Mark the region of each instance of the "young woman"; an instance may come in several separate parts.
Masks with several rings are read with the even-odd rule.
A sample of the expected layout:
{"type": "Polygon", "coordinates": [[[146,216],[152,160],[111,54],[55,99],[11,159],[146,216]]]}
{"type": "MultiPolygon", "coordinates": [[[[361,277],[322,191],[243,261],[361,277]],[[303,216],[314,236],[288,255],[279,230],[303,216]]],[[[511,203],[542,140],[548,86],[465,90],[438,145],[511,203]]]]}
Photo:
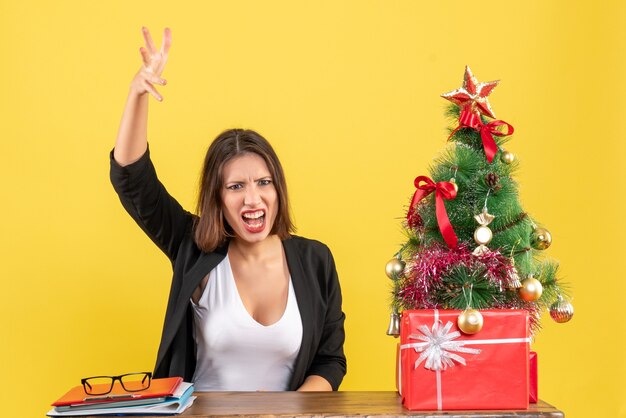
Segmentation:
{"type": "Polygon", "coordinates": [[[223,390],[236,391],[259,390],[337,390],[346,372],[346,360],[343,352],[345,316],[341,308],[341,292],[332,255],[323,243],[291,235],[293,228],[289,215],[286,184],[281,165],[273,149],[263,137],[254,131],[236,129],[224,131],[211,144],[205,158],[196,215],[187,212],[168,193],[158,179],[150,158],[147,140],[148,95],[164,100],[154,85],[164,86],[166,82],[161,76],[167,61],[171,40],[171,30],[165,29],[161,49],[156,48],[147,29],[142,28],[146,46],[139,49],[144,63],[132,81],[115,147],[111,154],[111,181],[124,207],[144,231],[172,261],[173,277],[155,369],[155,377],[178,376],[193,382],[196,390],[223,390]]]}

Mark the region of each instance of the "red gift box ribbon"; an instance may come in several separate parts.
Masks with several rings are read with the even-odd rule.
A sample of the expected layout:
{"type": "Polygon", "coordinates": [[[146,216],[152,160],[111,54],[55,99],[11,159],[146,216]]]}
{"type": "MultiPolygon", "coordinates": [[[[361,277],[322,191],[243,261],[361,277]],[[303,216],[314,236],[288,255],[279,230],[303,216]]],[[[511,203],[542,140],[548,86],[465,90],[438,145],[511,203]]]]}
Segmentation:
{"type": "Polygon", "coordinates": [[[482,350],[464,347],[466,341],[454,341],[462,335],[459,331],[449,332],[453,325],[449,320],[444,327],[442,321],[435,321],[430,329],[425,325],[420,325],[418,328],[421,334],[412,334],[407,337],[410,339],[422,340],[424,342],[406,344],[405,346],[415,348],[416,351],[421,353],[415,363],[416,370],[423,361],[426,369],[437,371],[444,370],[448,367],[453,367],[455,361],[460,364],[465,365],[466,363],[464,358],[455,352],[462,353],[479,354],[482,350]]]}
{"type": "MultiPolygon", "coordinates": [[[[465,345],[504,344],[515,343],[530,343],[530,337],[524,338],[514,338],[456,341],[455,342],[461,349],[465,345]]],[[[434,371],[436,374],[437,410],[442,410],[442,395],[441,372],[444,367],[428,367],[425,363],[424,368],[434,371]]],[[[410,343],[400,345],[400,350],[413,348],[418,352],[424,352],[424,347],[432,346],[438,342],[430,341],[419,343],[410,343]]],[[[450,327],[447,326],[452,322],[448,322],[445,327],[439,329],[437,333],[439,337],[439,342],[445,340],[450,341],[457,338],[461,335],[456,336],[456,333],[448,333],[450,327]],[[440,338],[445,335],[449,338],[440,338]]],[[[435,334],[434,330],[439,327],[442,322],[439,319],[439,313],[436,308],[433,312],[433,325],[431,334],[435,334]]],[[[400,395],[402,393],[402,369],[399,361],[398,363],[398,383],[400,395]]],[[[420,361],[419,357],[415,364],[415,368],[419,367],[420,361]]],[[[447,363],[448,366],[453,367],[453,363],[447,363]]],[[[439,347],[434,347],[433,351],[437,351],[439,347]]],[[[462,362],[457,360],[461,364],[465,364],[464,358],[462,362]]],[[[477,350],[465,348],[463,351],[468,350],[477,350]]],[[[414,335],[413,333],[409,338],[414,335]]]]}

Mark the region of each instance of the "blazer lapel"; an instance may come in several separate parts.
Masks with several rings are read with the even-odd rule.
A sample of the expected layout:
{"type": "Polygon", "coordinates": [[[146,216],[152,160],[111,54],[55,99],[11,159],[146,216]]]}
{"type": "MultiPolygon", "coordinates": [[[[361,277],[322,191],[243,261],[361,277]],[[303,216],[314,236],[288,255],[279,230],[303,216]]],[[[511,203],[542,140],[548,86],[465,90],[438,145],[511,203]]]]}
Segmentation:
{"type": "Polygon", "coordinates": [[[201,280],[215,268],[225,257],[227,253],[227,247],[219,247],[214,252],[206,253],[202,253],[195,265],[185,275],[186,279],[183,284],[177,305],[186,307],[187,303],[193,292],[200,284],[201,280]]]}
{"type": "Polygon", "coordinates": [[[221,247],[210,253],[202,253],[198,260],[185,276],[183,284],[178,296],[175,310],[164,333],[161,344],[165,348],[159,357],[163,355],[173,340],[188,309],[191,296],[200,283],[203,278],[225,258],[227,251],[227,247],[221,247]]]}
{"type": "Polygon", "coordinates": [[[300,350],[295,364],[289,390],[294,390],[301,384],[304,379],[308,364],[312,358],[309,352],[311,348],[314,329],[313,325],[313,309],[310,291],[305,274],[300,255],[295,247],[293,238],[282,241],[292,282],[301,318],[303,330],[300,350]]]}

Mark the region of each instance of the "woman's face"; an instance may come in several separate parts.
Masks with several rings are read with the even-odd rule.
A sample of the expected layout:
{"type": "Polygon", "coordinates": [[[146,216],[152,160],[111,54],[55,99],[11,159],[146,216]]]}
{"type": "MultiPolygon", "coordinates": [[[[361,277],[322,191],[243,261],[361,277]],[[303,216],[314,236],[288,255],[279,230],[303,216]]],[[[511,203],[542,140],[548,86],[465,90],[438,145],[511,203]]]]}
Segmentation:
{"type": "Polygon", "coordinates": [[[224,216],[234,232],[236,238],[251,243],[263,241],[271,232],[276,216],[278,208],[277,193],[269,170],[264,160],[258,154],[248,153],[234,158],[226,163],[223,169],[223,186],[221,193],[224,216]]]}

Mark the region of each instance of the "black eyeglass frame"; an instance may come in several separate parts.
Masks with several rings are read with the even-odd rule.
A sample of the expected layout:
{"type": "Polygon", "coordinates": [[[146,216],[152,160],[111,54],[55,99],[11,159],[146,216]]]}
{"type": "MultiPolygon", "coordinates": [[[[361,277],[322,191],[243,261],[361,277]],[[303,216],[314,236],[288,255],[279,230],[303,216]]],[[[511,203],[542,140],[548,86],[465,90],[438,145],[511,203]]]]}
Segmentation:
{"type": "Polygon", "coordinates": [[[127,392],[137,392],[145,390],[149,388],[151,384],[152,376],[152,372],[137,372],[133,373],[128,373],[116,376],[93,376],[81,379],[81,383],[86,394],[91,395],[106,395],[112,391],[116,380],[120,382],[121,387],[127,392]],[[131,376],[134,375],[145,375],[145,377],[140,381],[144,382],[147,377],[148,383],[145,388],[137,389],[127,389],[124,384],[122,378],[126,376],[131,376]],[[90,390],[94,388],[88,383],[88,380],[97,378],[107,378],[111,379],[111,383],[108,391],[95,393],[90,390]],[[88,389],[88,385],[90,389],[88,389]]]}

